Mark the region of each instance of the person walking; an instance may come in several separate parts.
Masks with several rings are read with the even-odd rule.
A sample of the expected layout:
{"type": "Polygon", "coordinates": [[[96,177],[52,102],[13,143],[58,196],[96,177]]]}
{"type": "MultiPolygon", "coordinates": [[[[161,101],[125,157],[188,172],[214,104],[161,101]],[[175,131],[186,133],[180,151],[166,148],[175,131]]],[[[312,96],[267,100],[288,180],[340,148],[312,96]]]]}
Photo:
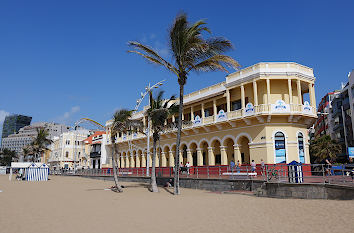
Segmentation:
{"type": "Polygon", "coordinates": [[[261,174],[263,177],[265,169],[265,164],[262,158],[261,160],[261,174]]]}
{"type": "Polygon", "coordinates": [[[233,173],[235,166],[235,162],[232,160],[231,159],[230,166],[231,173],[233,173]]]}
{"type": "Polygon", "coordinates": [[[236,172],[239,173],[240,173],[241,168],[241,164],[239,160],[238,160],[236,164],[236,172]]]}
{"type": "Polygon", "coordinates": [[[256,164],[254,160],[252,160],[251,165],[251,172],[254,173],[256,172],[256,164]]]}
{"type": "Polygon", "coordinates": [[[188,176],[190,173],[189,169],[190,171],[190,164],[188,161],[185,166],[187,170],[187,171],[188,176]]]}

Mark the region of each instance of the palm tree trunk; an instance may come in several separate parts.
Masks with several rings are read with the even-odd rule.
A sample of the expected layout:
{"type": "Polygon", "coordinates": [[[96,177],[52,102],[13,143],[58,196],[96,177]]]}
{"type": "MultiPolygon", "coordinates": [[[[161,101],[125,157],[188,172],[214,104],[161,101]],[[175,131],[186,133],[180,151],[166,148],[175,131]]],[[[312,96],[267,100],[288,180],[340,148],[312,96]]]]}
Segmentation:
{"type": "Polygon", "coordinates": [[[176,144],[176,148],[175,165],[174,184],[174,195],[178,195],[180,194],[179,183],[179,177],[180,163],[179,158],[180,146],[181,136],[182,124],[183,104],[184,85],[180,84],[179,111],[178,116],[179,114],[178,121],[178,127],[176,144]]]}
{"type": "Polygon", "coordinates": [[[156,145],[158,137],[157,138],[155,134],[153,137],[153,152],[152,163],[151,180],[151,191],[154,192],[158,192],[158,190],[156,180],[156,162],[156,145]]]}
{"type": "Polygon", "coordinates": [[[118,178],[116,162],[115,155],[116,157],[116,146],[114,142],[115,142],[115,138],[112,138],[111,142],[112,142],[113,149],[112,150],[112,161],[113,173],[115,185],[115,189],[111,189],[114,191],[119,192],[123,192],[123,190],[121,186],[119,185],[118,178]]]}

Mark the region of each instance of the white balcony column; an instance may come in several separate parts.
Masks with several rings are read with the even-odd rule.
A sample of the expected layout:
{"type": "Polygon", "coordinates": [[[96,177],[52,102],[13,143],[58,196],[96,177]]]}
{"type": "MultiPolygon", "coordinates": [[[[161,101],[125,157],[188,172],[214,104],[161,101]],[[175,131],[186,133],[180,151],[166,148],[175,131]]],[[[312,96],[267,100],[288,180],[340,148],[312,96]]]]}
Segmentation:
{"type": "Polygon", "coordinates": [[[208,158],[209,164],[207,165],[211,166],[215,166],[215,158],[213,150],[213,147],[208,147],[208,158]]]}
{"type": "Polygon", "coordinates": [[[213,100],[213,105],[214,119],[216,122],[217,116],[218,113],[217,112],[216,99],[213,100]]]}
{"type": "Polygon", "coordinates": [[[234,160],[236,165],[238,160],[239,161],[241,165],[242,161],[242,159],[239,147],[236,143],[234,146],[234,160]]]}
{"type": "Polygon", "coordinates": [[[288,85],[289,99],[289,104],[292,104],[293,102],[292,87],[292,82],[290,81],[292,81],[289,77],[288,81],[288,85]]]}
{"type": "Polygon", "coordinates": [[[309,90],[310,102],[311,102],[310,104],[314,110],[315,108],[316,110],[316,105],[315,94],[314,85],[313,83],[309,83],[308,86],[309,90]]]}
{"type": "Polygon", "coordinates": [[[258,106],[258,97],[257,86],[257,82],[255,81],[253,81],[253,88],[254,102],[254,106],[258,106]]]}
{"type": "Polygon", "coordinates": [[[175,155],[174,151],[169,151],[169,165],[170,167],[174,167],[175,166],[174,162],[175,164],[174,157],[174,153],[175,155]]]}
{"type": "Polygon", "coordinates": [[[161,165],[162,167],[166,167],[167,165],[166,157],[166,153],[165,152],[161,152],[161,165]]]}
{"type": "Polygon", "coordinates": [[[240,86],[241,90],[241,106],[243,112],[245,108],[245,94],[244,85],[242,85],[240,86]]]}
{"type": "Polygon", "coordinates": [[[229,89],[226,89],[226,100],[227,108],[227,112],[230,112],[231,110],[230,96],[230,92],[229,89]]]}
{"type": "Polygon", "coordinates": [[[302,100],[301,85],[299,78],[297,81],[297,90],[298,100],[298,104],[302,104],[302,100]]]}
{"type": "Polygon", "coordinates": [[[205,111],[204,107],[204,103],[202,103],[201,106],[201,122],[204,123],[205,111]]]}
{"type": "Polygon", "coordinates": [[[195,107],[191,106],[191,121],[194,121],[194,108],[195,107]]]}
{"type": "Polygon", "coordinates": [[[196,151],[197,149],[197,166],[203,166],[203,156],[201,148],[197,148],[196,151]]]}
{"type": "Polygon", "coordinates": [[[138,154],[136,156],[135,154],[136,164],[135,162],[136,167],[141,167],[140,160],[140,158],[138,154]]]}
{"type": "Polygon", "coordinates": [[[226,146],[220,146],[221,160],[221,165],[227,165],[228,163],[226,148],[226,146]]]}
{"type": "Polygon", "coordinates": [[[270,81],[267,77],[266,81],[267,93],[267,104],[270,104],[270,81]]]}
{"type": "Polygon", "coordinates": [[[193,166],[193,160],[192,153],[190,149],[187,149],[187,162],[189,162],[190,166],[193,166]]]}

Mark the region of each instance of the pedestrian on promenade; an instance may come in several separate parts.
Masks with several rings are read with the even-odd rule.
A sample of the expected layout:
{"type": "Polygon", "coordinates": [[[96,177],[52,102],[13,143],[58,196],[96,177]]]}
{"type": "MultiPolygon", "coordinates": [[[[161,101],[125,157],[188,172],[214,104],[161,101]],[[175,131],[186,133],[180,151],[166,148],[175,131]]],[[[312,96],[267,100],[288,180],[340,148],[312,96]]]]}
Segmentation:
{"type": "Polygon", "coordinates": [[[190,163],[188,161],[185,166],[187,170],[187,174],[189,175],[190,163]]]}
{"type": "Polygon", "coordinates": [[[251,171],[252,173],[256,172],[256,164],[254,160],[252,160],[251,165],[251,171]]]}
{"type": "Polygon", "coordinates": [[[239,160],[238,160],[236,164],[236,172],[239,173],[240,173],[240,172],[241,168],[240,170],[241,164],[239,160]]]}
{"type": "Polygon", "coordinates": [[[265,169],[265,164],[262,158],[261,161],[261,175],[263,176],[265,169]]]}
{"type": "Polygon", "coordinates": [[[230,166],[231,173],[233,173],[235,166],[235,162],[232,160],[231,159],[230,166]]]}

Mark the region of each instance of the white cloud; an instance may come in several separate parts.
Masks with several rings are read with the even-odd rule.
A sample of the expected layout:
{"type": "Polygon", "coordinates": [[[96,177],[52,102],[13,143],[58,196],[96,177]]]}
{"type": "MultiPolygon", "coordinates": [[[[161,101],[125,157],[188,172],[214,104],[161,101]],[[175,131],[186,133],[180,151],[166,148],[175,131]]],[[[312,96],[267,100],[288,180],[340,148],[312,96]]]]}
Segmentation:
{"type": "Polygon", "coordinates": [[[66,123],[71,117],[71,116],[80,111],[80,106],[73,106],[70,110],[70,111],[64,113],[62,116],[58,117],[58,121],[64,123],[66,123]]]}

